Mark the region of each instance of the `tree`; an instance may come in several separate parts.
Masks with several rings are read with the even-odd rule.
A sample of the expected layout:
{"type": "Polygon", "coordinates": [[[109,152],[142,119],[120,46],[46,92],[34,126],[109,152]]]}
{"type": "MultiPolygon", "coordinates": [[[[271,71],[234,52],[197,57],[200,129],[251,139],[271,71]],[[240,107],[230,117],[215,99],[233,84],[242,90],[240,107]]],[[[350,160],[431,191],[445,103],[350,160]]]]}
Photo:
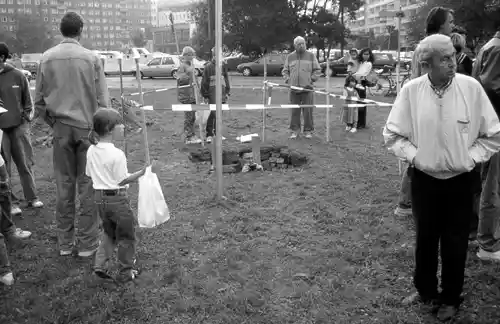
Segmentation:
{"type": "Polygon", "coordinates": [[[147,43],[147,40],[145,32],[141,29],[135,29],[130,33],[130,37],[133,45],[140,48],[145,47],[147,43]]]}

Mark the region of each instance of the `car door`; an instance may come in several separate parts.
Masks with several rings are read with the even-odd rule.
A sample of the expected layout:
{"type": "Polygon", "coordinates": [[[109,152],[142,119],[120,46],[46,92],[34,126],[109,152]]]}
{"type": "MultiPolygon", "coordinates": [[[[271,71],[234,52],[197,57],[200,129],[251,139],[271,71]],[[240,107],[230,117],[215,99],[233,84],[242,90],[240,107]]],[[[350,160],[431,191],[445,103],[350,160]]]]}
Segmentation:
{"type": "Polygon", "coordinates": [[[252,71],[252,74],[257,75],[263,75],[264,71],[264,60],[265,59],[261,58],[252,63],[248,63],[252,71]]]}
{"type": "Polygon", "coordinates": [[[276,55],[272,54],[274,55],[269,56],[268,65],[268,75],[280,75],[282,69],[284,65],[284,59],[282,55],[276,55]]]}
{"type": "Polygon", "coordinates": [[[143,75],[146,77],[157,77],[159,74],[159,69],[161,62],[161,58],[155,58],[149,62],[143,72],[143,75]]]}

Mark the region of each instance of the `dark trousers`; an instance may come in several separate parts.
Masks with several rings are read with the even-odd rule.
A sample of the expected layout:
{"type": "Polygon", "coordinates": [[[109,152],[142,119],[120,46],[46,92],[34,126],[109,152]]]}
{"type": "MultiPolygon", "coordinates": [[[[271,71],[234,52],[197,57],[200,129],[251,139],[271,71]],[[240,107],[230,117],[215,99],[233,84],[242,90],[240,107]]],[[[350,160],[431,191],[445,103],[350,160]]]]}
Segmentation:
{"type": "Polygon", "coordinates": [[[13,235],[16,228],[11,218],[11,195],[9,182],[5,165],[0,166],[0,277],[11,271],[10,263],[8,255],[8,250],[6,244],[6,240],[13,235]]]}
{"type": "Polygon", "coordinates": [[[108,193],[113,191],[99,190],[95,190],[94,196],[97,210],[102,223],[103,230],[101,242],[96,254],[95,265],[95,270],[108,270],[110,260],[116,246],[118,249],[117,254],[117,258],[120,265],[120,273],[128,273],[132,268],[134,264],[136,248],[136,238],[135,229],[137,221],[131,208],[129,199],[125,190],[121,190],[112,195],[108,193]]]}
{"type": "Polygon", "coordinates": [[[57,190],[56,205],[56,218],[58,226],[58,241],[60,250],[70,250],[74,247],[75,239],[75,227],[78,223],[78,242],[80,251],[88,251],[97,248],[99,239],[99,219],[94,208],[92,193],[92,181],[85,173],[87,151],[90,145],[88,129],[83,129],[56,122],[53,126],[54,143],[53,148],[53,157],[54,173],[57,190]],[[79,202],[78,221],[76,221],[77,217],[76,203],[77,193],[79,202]]]}
{"type": "MultiPolygon", "coordinates": [[[[33,160],[33,151],[30,138],[30,126],[28,123],[24,123],[18,126],[3,130],[4,132],[2,140],[2,152],[9,177],[11,176],[11,165],[13,161],[17,168],[25,199],[29,202],[36,200],[37,196],[34,174],[32,170],[33,160]]],[[[18,200],[15,196],[11,198],[18,200]]]]}
{"type": "MultiPolygon", "coordinates": [[[[206,131],[206,136],[208,137],[212,137],[216,135],[216,111],[210,111],[210,112],[209,116],[207,120],[206,131]]],[[[211,104],[216,104],[216,96],[215,89],[211,89],[210,95],[209,95],[208,99],[208,103],[211,104]]],[[[224,105],[227,101],[227,98],[225,88],[224,86],[223,89],[222,102],[224,105]]]]}
{"type": "MultiPolygon", "coordinates": [[[[359,107],[358,110],[358,129],[361,128],[366,128],[366,123],[367,107],[365,106],[363,107],[359,107]]],[[[366,99],[367,94],[366,93],[366,89],[358,89],[356,88],[359,98],[364,99],[366,99]]],[[[361,81],[361,86],[362,84],[365,88],[367,86],[365,80],[361,81]]]]}
{"type": "Polygon", "coordinates": [[[416,241],[415,262],[414,285],[421,296],[437,296],[438,281],[437,277],[439,244],[441,255],[442,266],[441,279],[441,301],[447,305],[459,305],[464,282],[464,273],[467,255],[470,221],[473,209],[473,193],[472,189],[473,177],[472,173],[466,173],[444,180],[435,178],[412,167],[410,171],[412,191],[412,210],[416,217],[416,241]]]}

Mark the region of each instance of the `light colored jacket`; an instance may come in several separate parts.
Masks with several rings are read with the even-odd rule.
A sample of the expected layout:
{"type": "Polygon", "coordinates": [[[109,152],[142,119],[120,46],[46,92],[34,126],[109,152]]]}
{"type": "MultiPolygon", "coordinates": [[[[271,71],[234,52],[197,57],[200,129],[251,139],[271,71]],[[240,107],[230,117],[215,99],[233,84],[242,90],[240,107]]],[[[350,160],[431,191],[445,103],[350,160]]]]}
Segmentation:
{"type": "Polygon", "coordinates": [[[39,64],[36,83],[35,108],[51,127],[57,121],[72,126],[85,129],[91,129],[93,116],[99,107],[108,107],[109,96],[104,72],[100,58],[90,50],[86,49],[73,39],[66,39],[58,45],[50,49],[43,54],[39,64]]]}
{"type": "Polygon", "coordinates": [[[313,53],[306,51],[299,55],[295,50],[286,57],[282,74],[286,81],[290,86],[303,87],[308,86],[312,86],[313,82],[317,81],[321,72],[321,68],[318,61],[316,57],[313,53]]]}
{"type": "Polygon", "coordinates": [[[493,104],[496,111],[500,114],[500,32],[497,32],[493,38],[488,43],[483,46],[478,54],[476,61],[473,68],[472,75],[475,78],[480,81],[493,104]]]}
{"type": "Polygon", "coordinates": [[[471,77],[460,74],[456,75],[443,99],[437,99],[431,88],[428,76],[426,74],[405,84],[394,103],[383,132],[386,145],[396,156],[412,164],[418,169],[436,178],[445,179],[472,170],[476,164],[488,161],[492,155],[500,150],[500,122],[487,95],[478,81],[471,77]],[[443,100],[443,104],[438,105],[437,100],[443,100]]]}

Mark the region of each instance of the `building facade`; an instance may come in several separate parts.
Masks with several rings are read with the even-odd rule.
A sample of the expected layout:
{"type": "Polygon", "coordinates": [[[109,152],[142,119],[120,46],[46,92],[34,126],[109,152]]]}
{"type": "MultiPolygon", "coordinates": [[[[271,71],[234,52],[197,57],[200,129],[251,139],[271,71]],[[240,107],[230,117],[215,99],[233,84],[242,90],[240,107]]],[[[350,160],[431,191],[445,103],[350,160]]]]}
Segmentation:
{"type": "Polygon", "coordinates": [[[179,44],[179,52],[185,46],[191,45],[191,38],[195,29],[195,24],[191,16],[191,9],[194,2],[178,1],[170,1],[161,3],[158,4],[157,15],[157,22],[153,31],[153,46],[155,51],[173,54],[178,52],[176,40],[179,44]],[[171,15],[173,19],[173,25],[175,32],[175,38],[172,30],[172,22],[170,19],[171,15]]]}
{"type": "Polygon", "coordinates": [[[0,0],[0,25],[4,30],[14,32],[17,26],[15,16],[21,14],[40,16],[52,31],[53,35],[59,34],[59,25],[61,17],[68,11],[78,12],[83,16],[86,22],[82,42],[88,46],[100,50],[122,50],[130,45],[130,32],[139,29],[145,32],[151,27],[153,10],[151,0],[44,0],[0,0]]]}
{"type": "Polygon", "coordinates": [[[402,40],[404,40],[411,21],[411,17],[417,14],[418,8],[425,3],[425,0],[366,0],[364,5],[358,11],[356,15],[356,19],[347,22],[347,26],[350,30],[352,34],[365,34],[372,33],[376,36],[383,35],[387,35],[387,25],[397,26],[396,18],[390,17],[381,17],[380,12],[383,11],[398,11],[400,8],[405,13],[405,17],[402,20],[401,32],[402,40]]]}

